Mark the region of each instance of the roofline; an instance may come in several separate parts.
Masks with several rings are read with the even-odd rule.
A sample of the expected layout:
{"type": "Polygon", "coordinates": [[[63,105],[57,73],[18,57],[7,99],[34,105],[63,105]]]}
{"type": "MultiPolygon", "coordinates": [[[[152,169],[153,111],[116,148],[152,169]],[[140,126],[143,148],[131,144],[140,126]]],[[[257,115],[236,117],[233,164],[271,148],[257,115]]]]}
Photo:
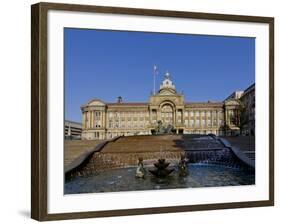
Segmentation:
{"type": "Polygon", "coordinates": [[[222,102],[185,102],[185,105],[189,104],[193,105],[191,104],[225,104],[222,102]]]}
{"type": "Polygon", "coordinates": [[[255,83],[251,84],[248,88],[244,90],[244,94],[252,88],[255,87],[255,83]]]}
{"type": "Polygon", "coordinates": [[[236,90],[234,91],[223,100],[225,101],[231,99],[233,99],[232,95],[238,92],[242,92],[242,96],[244,93],[244,91],[242,90],[236,90]]]}
{"type": "Polygon", "coordinates": [[[108,106],[148,106],[149,103],[139,102],[130,102],[126,103],[122,102],[123,103],[104,103],[108,106]]]}
{"type": "Polygon", "coordinates": [[[82,126],[82,123],[74,121],[67,120],[63,121],[66,123],[67,122],[80,125],[82,126]]]}

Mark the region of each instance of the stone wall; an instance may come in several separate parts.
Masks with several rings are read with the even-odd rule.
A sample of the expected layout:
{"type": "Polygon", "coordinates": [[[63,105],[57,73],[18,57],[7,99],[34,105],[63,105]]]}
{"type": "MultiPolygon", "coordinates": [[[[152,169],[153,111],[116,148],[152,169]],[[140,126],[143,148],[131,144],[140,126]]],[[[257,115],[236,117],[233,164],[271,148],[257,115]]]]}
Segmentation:
{"type": "Polygon", "coordinates": [[[138,159],[141,157],[143,158],[145,166],[152,166],[154,162],[155,162],[160,158],[165,158],[169,162],[176,164],[179,160],[182,153],[181,150],[177,152],[154,152],[132,153],[107,153],[97,152],[93,155],[85,166],[81,169],[77,171],[72,173],[71,176],[85,176],[89,175],[96,174],[104,170],[115,169],[129,167],[136,167],[138,163],[138,159]]]}
{"type": "Polygon", "coordinates": [[[75,176],[84,176],[96,174],[105,170],[132,167],[136,167],[138,163],[138,159],[143,158],[144,166],[152,166],[158,159],[163,158],[165,159],[173,165],[177,165],[183,153],[189,161],[189,163],[218,164],[224,166],[240,169],[252,169],[237,157],[233,152],[230,147],[227,147],[220,142],[216,137],[191,135],[161,135],[159,136],[142,136],[122,137],[105,145],[101,150],[97,151],[88,158],[79,169],[74,170],[68,177],[75,176]]]}

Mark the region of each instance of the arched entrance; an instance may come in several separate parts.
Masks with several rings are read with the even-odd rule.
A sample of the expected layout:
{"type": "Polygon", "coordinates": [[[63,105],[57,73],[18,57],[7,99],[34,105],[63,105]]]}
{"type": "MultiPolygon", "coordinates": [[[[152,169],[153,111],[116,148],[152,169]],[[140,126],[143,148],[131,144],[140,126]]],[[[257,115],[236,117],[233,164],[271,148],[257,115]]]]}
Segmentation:
{"type": "Polygon", "coordinates": [[[161,108],[161,120],[163,124],[164,125],[166,125],[164,126],[170,125],[174,126],[174,110],[172,106],[173,105],[168,104],[164,104],[161,108]]]}

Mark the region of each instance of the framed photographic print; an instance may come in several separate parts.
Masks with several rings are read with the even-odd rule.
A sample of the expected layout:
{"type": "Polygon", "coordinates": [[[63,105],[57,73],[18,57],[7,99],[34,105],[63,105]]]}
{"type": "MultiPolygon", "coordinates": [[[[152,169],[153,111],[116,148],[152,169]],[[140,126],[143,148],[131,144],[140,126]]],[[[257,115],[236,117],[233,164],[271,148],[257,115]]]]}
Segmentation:
{"type": "Polygon", "coordinates": [[[32,218],[42,221],[52,220],[192,211],[231,208],[270,206],[274,205],[274,18],[268,17],[247,16],[144,9],[46,3],[32,4],[32,67],[32,218]]]}

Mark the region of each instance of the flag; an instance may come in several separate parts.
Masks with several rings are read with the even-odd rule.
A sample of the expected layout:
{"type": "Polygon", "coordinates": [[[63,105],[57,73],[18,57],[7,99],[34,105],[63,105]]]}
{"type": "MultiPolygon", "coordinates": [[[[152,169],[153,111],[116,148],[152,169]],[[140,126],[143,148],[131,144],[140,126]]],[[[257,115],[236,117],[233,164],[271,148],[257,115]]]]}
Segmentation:
{"type": "Polygon", "coordinates": [[[157,65],[154,65],[154,75],[158,74],[158,69],[157,65]]]}

